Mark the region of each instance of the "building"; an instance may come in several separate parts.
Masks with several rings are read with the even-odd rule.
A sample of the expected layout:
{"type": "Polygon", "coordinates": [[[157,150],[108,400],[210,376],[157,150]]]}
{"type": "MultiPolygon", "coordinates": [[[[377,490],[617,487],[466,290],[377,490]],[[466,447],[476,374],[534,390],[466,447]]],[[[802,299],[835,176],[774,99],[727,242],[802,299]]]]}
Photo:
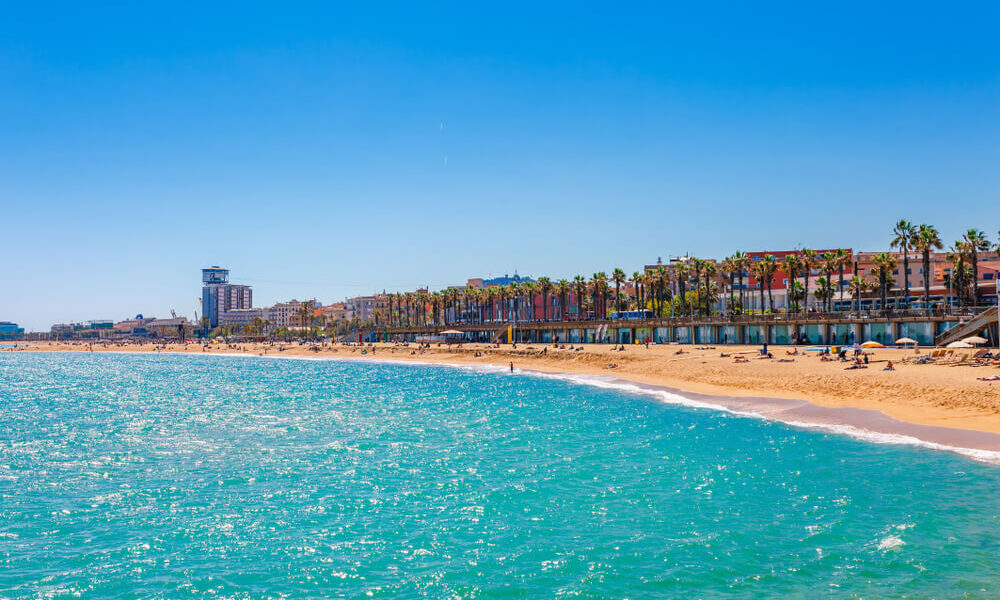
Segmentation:
{"type": "Polygon", "coordinates": [[[328,320],[333,322],[344,321],[350,321],[354,316],[354,311],[353,304],[346,302],[336,302],[322,307],[321,312],[328,320]]]}
{"type": "Polygon", "coordinates": [[[276,304],[268,309],[270,325],[272,327],[303,327],[302,308],[308,304],[311,308],[310,315],[322,306],[315,299],[307,301],[298,301],[294,299],[288,302],[276,304]]]}
{"type": "Polygon", "coordinates": [[[254,324],[257,319],[264,321],[270,321],[271,309],[267,308],[241,308],[222,312],[219,316],[219,326],[238,326],[242,327],[254,324]]]}
{"type": "Polygon", "coordinates": [[[202,270],[203,289],[202,298],[202,310],[203,316],[208,318],[209,326],[213,328],[219,326],[219,316],[226,311],[252,308],[252,290],[250,285],[229,284],[229,270],[217,266],[213,266],[202,270]]]}
{"type": "Polygon", "coordinates": [[[23,335],[24,329],[19,327],[16,323],[5,321],[0,321],[0,339],[12,339],[23,335]]]}

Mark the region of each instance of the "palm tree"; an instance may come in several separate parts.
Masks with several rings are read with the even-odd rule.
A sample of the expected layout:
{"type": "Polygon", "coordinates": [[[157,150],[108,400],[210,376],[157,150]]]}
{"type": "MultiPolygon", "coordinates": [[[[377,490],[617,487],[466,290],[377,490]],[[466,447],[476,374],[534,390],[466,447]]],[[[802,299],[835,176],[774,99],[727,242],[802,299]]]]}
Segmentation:
{"type": "Polygon", "coordinates": [[[845,274],[845,268],[850,264],[852,257],[846,250],[841,248],[836,250],[835,255],[835,263],[839,273],[838,287],[841,305],[842,303],[845,284],[844,276],[845,274]]]}
{"type": "Polygon", "coordinates": [[[737,272],[739,279],[739,288],[740,306],[742,311],[745,306],[745,290],[744,279],[750,267],[752,262],[747,252],[737,251],[732,256],[733,265],[737,272]]]}
{"type": "Polygon", "coordinates": [[[636,310],[641,310],[643,308],[643,286],[645,279],[644,275],[636,270],[631,276],[630,280],[634,287],[635,291],[636,310]]]}
{"type": "Polygon", "coordinates": [[[712,295],[711,282],[712,278],[717,274],[717,267],[715,263],[710,261],[702,261],[702,272],[704,276],[704,303],[705,315],[709,316],[711,312],[712,295]]]}
{"type": "Polygon", "coordinates": [[[764,290],[765,292],[764,280],[766,277],[766,268],[762,265],[763,261],[756,261],[751,264],[750,273],[757,279],[760,298],[760,311],[762,315],[765,310],[764,290]]]}
{"type": "Polygon", "coordinates": [[[768,295],[769,308],[772,313],[774,312],[774,307],[772,289],[773,278],[777,270],[777,261],[773,255],[768,254],[758,263],[762,265],[761,273],[764,277],[764,280],[766,284],[768,295]]]}
{"type": "Polygon", "coordinates": [[[887,292],[889,285],[889,277],[893,269],[895,269],[897,262],[896,258],[891,254],[883,252],[873,257],[872,261],[877,270],[880,292],[882,310],[886,310],[887,298],[887,292]]]}
{"type": "Polygon", "coordinates": [[[618,312],[622,311],[620,290],[621,284],[625,282],[627,278],[626,272],[619,268],[615,268],[612,273],[611,278],[615,285],[615,305],[618,312]]]}
{"type": "Polygon", "coordinates": [[[548,298],[554,287],[550,277],[538,277],[537,284],[540,291],[543,303],[543,320],[548,321],[549,319],[548,314],[549,310],[548,298]]]}
{"type": "Polygon", "coordinates": [[[608,281],[608,277],[606,273],[602,271],[594,274],[591,282],[594,293],[594,300],[595,316],[602,320],[607,318],[607,299],[609,288],[608,281]]]}
{"type": "Polygon", "coordinates": [[[814,292],[814,297],[824,306],[828,304],[833,295],[831,280],[825,277],[821,276],[817,278],[816,283],[818,287],[814,292]]]}
{"type": "Polygon", "coordinates": [[[871,290],[871,284],[868,280],[855,274],[849,282],[848,288],[855,302],[855,305],[858,316],[860,317],[860,301],[861,295],[871,290]]]}
{"type": "Polygon", "coordinates": [[[797,301],[793,301],[791,291],[796,282],[796,278],[801,270],[803,264],[802,260],[798,255],[792,254],[787,254],[781,261],[781,270],[785,272],[788,276],[789,304],[789,312],[797,312],[797,301]]]}
{"type": "Polygon", "coordinates": [[[904,292],[905,302],[908,307],[909,303],[909,251],[914,248],[918,230],[912,223],[904,219],[902,219],[895,224],[892,234],[895,236],[891,242],[891,247],[898,248],[903,255],[904,283],[904,292]]]}
{"type": "Polygon", "coordinates": [[[808,249],[803,249],[801,252],[803,267],[804,289],[805,293],[803,310],[808,310],[808,299],[809,279],[811,270],[817,266],[817,255],[816,251],[808,249]]]}
{"type": "Polygon", "coordinates": [[[724,299],[722,306],[724,314],[732,303],[732,294],[733,286],[736,270],[732,257],[727,257],[720,262],[719,269],[723,284],[722,295],[724,299]]]}
{"type": "Polygon", "coordinates": [[[802,282],[794,279],[789,279],[788,294],[790,304],[796,307],[798,311],[799,304],[803,299],[805,295],[804,288],[802,282]]]}
{"type": "Polygon", "coordinates": [[[562,320],[565,316],[566,310],[567,297],[571,290],[571,283],[565,279],[559,279],[555,285],[555,289],[558,295],[560,311],[559,310],[558,320],[562,320]]]}
{"type": "Polygon", "coordinates": [[[913,244],[914,249],[918,250],[922,253],[923,276],[925,296],[925,301],[927,313],[930,314],[930,304],[929,300],[930,282],[930,255],[933,250],[942,248],[943,246],[937,230],[931,225],[921,224],[918,228],[913,244]]]}
{"type": "Polygon", "coordinates": [[[678,293],[680,300],[680,310],[681,314],[686,314],[687,310],[686,303],[686,282],[690,274],[688,264],[685,262],[678,262],[674,267],[674,276],[678,286],[678,293]]]}
{"type": "Polygon", "coordinates": [[[838,258],[836,252],[824,252],[820,258],[819,265],[825,277],[828,288],[823,294],[816,296],[824,298],[824,309],[827,313],[831,310],[832,296],[832,274],[838,267],[838,258]]]}
{"type": "Polygon", "coordinates": [[[573,288],[577,297],[578,320],[582,320],[584,316],[583,305],[584,298],[587,288],[587,283],[586,278],[581,275],[576,275],[573,280],[573,288]]]}
{"type": "Polygon", "coordinates": [[[969,229],[963,236],[963,240],[968,250],[969,256],[969,262],[971,269],[971,276],[973,288],[973,304],[977,306],[979,301],[978,270],[978,253],[990,250],[992,245],[983,231],[975,229],[969,229]]]}
{"type": "Polygon", "coordinates": [[[947,258],[953,265],[949,278],[953,292],[959,299],[960,306],[965,306],[968,294],[969,280],[971,277],[970,256],[972,252],[968,244],[961,240],[954,243],[947,256],[947,258]]]}

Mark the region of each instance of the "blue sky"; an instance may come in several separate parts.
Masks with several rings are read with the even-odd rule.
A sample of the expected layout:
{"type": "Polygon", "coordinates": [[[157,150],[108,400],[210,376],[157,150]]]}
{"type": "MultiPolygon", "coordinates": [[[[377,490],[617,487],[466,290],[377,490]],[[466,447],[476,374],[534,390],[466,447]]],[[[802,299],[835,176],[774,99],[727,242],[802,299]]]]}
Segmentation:
{"type": "Polygon", "coordinates": [[[741,250],[847,246],[867,250],[885,247],[893,221],[903,217],[936,225],[948,241],[972,226],[996,235],[1000,213],[1000,48],[995,39],[997,4],[879,3],[705,3],[675,4],[515,4],[284,4],[116,3],[97,8],[76,3],[8,6],[0,23],[0,202],[3,216],[0,317],[38,330],[60,321],[177,313],[195,316],[201,266],[228,265],[234,280],[254,284],[256,304],[314,296],[324,302],[363,293],[462,283],[469,277],[510,272],[565,277],[621,267],[630,272],[669,253],[720,256],[741,250]]]}

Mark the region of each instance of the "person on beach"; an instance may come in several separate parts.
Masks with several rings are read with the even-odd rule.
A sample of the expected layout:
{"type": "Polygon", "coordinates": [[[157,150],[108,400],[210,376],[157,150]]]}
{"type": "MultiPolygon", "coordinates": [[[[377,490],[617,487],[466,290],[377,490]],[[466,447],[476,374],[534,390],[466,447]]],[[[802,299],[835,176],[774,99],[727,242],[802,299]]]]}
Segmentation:
{"type": "Polygon", "coordinates": [[[514,371],[514,367],[513,362],[510,362],[510,372],[513,373],[514,371]]]}
{"type": "Polygon", "coordinates": [[[894,371],[894,367],[892,361],[888,361],[886,366],[885,366],[883,370],[886,371],[894,371]]]}

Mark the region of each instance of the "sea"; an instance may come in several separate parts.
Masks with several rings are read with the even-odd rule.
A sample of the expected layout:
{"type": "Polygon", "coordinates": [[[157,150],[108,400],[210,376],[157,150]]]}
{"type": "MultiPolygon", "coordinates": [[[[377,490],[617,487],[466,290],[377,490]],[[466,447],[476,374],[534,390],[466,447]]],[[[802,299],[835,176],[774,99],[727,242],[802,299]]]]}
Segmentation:
{"type": "Polygon", "coordinates": [[[245,356],[22,352],[0,354],[0,598],[248,598],[1000,598],[1000,466],[978,456],[840,431],[782,423],[607,380],[546,376],[500,369],[245,356]]]}

